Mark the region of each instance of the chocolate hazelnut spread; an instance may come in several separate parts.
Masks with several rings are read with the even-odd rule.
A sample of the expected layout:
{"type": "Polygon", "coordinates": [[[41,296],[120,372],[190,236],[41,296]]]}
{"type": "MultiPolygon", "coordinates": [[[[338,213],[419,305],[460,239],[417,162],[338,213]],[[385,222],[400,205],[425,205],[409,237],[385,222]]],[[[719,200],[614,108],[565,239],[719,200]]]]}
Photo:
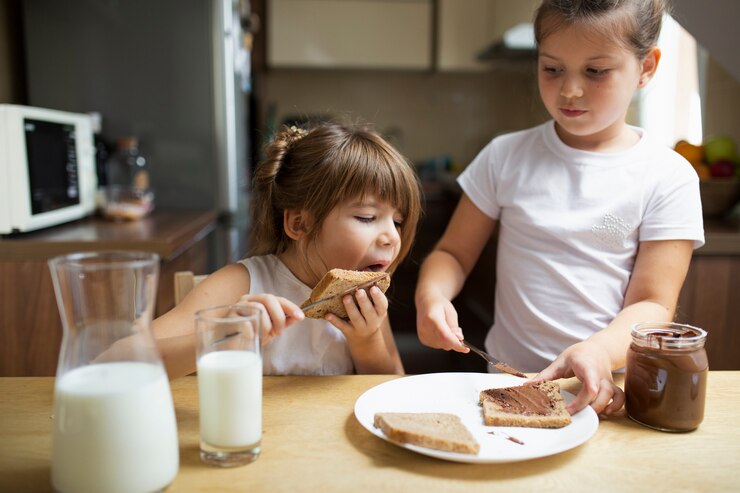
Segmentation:
{"type": "Polygon", "coordinates": [[[489,389],[482,391],[486,399],[492,401],[500,406],[503,411],[525,415],[548,415],[554,412],[556,405],[547,395],[540,390],[532,386],[521,386],[519,387],[511,387],[504,390],[495,388],[489,389]]]}
{"type": "Polygon", "coordinates": [[[704,345],[707,333],[701,329],[685,325],[666,323],[652,324],[642,323],[632,329],[632,343],[628,351],[625,381],[626,409],[629,416],[634,420],[647,426],[665,431],[690,431],[698,427],[703,419],[708,367],[708,360],[704,345]]]}

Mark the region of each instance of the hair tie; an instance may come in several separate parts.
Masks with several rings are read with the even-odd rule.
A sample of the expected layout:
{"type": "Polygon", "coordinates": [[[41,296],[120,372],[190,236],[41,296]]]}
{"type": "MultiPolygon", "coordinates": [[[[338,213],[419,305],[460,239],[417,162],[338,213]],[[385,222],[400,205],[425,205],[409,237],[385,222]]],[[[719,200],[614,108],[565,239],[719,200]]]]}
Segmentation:
{"type": "Polygon", "coordinates": [[[307,135],[308,132],[304,129],[293,125],[289,127],[288,140],[289,144],[293,144],[297,142],[307,135]]]}

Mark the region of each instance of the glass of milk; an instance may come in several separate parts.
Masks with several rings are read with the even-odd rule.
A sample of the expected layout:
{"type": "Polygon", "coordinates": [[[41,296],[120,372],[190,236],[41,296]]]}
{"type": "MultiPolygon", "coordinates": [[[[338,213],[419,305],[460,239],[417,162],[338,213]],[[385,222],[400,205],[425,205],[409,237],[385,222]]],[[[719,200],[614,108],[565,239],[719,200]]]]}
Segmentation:
{"type": "Polygon", "coordinates": [[[257,459],[261,450],[262,424],[262,362],[260,338],[261,305],[252,303],[205,308],[195,313],[196,355],[200,417],[200,455],[203,463],[221,467],[234,467],[249,463],[257,459]]]}
{"type": "Polygon", "coordinates": [[[60,492],[150,492],[163,490],[175,479],[179,465],[178,437],[173,403],[167,376],[150,329],[158,278],[159,258],[156,254],[141,252],[87,252],[70,254],[50,259],[49,265],[64,332],[55,382],[52,459],[52,482],[54,490],[60,492]]]}

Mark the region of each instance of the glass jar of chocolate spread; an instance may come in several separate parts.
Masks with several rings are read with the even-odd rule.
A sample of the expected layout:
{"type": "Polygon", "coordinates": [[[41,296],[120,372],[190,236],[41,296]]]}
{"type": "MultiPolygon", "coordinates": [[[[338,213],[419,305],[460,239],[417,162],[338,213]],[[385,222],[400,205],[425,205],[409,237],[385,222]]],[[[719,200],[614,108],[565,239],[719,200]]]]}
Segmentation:
{"type": "Polygon", "coordinates": [[[655,323],[647,322],[637,324],[631,329],[632,342],[627,354],[625,384],[626,410],[630,418],[644,425],[661,431],[684,432],[696,429],[703,419],[707,381],[708,361],[704,347],[707,331],[692,326],[673,323],[655,323]]]}

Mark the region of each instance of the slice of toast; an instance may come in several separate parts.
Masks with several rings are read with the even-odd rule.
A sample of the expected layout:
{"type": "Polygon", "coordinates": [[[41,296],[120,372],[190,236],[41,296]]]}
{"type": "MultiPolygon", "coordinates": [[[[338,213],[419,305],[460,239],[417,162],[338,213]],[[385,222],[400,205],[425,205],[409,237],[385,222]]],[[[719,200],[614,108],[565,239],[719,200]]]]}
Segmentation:
{"type": "Polygon", "coordinates": [[[445,413],[406,413],[385,412],[374,414],[374,426],[382,430],[385,435],[392,441],[399,443],[407,443],[437,450],[469,454],[478,454],[480,446],[471,433],[457,415],[445,413]]]}
{"type": "Polygon", "coordinates": [[[377,280],[377,286],[384,292],[389,288],[390,278],[386,272],[360,271],[337,269],[332,269],[325,274],[312,291],[310,297],[302,303],[301,308],[326,298],[330,298],[326,301],[317,305],[304,310],[306,317],[319,319],[323,319],[326,313],[332,313],[341,318],[348,318],[347,312],[340,297],[332,297],[360,284],[377,280]]]}
{"type": "Polygon", "coordinates": [[[571,423],[571,417],[566,409],[565,402],[560,393],[560,386],[556,383],[551,381],[512,387],[487,389],[480,392],[480,404],[483,409],[484,421],[486,425],[543,428],[561,428],[571,423]]]}

